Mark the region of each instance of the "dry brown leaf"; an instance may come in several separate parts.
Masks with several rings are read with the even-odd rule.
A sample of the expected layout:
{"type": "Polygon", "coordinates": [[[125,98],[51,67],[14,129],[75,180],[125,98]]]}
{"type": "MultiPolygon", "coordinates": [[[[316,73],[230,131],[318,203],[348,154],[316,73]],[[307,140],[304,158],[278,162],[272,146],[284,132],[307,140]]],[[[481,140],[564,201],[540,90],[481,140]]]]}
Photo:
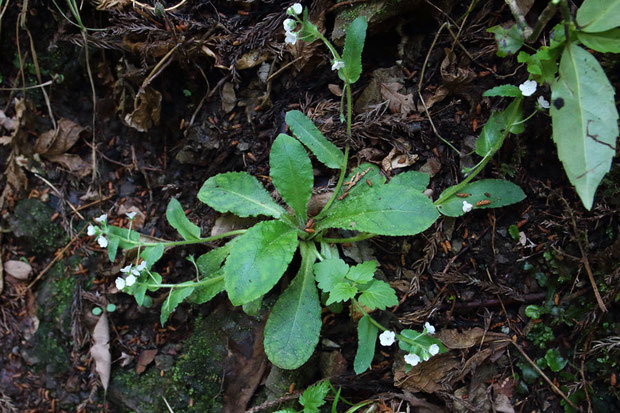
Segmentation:
{"type": "Polygon", "coordinates": [[[234,89],[234,85],[230,82],[226,82],[222,88],[221,96],[222,106],[222,110],[226,113],[231,112],[234,108],[237,102],[236,94],[234,89]]]}
{"type": "Polygon", "coordinates": [[[385,172],[390,173],[392,170],[407,167],[413,164],[418,159],[418,155],[403,152],[395,147],[390,152],[381,162],[382,168],[385,172]]]}
{"type": "Polygon", "coordinates": [[[13,118],[7,117],[5,113],[1,110],[0,111],[0,127],[6,128],[5,129],[9,132],[10,132],[14,131],[17,127],[17,121],[13,118]]]}
{"type": "Polygon", "coordinates": [[[145,371],[147,366],[153,361],[158,352],[158,349],[149,349],[147,350],[143,350],[138,357],[136,368],[136,374],[141,374],[145,371]]]}
{"type": "Polygon", "coordinates": [[[262,52],[257,49],[248,52],[244,54],[236,61],[235,66],[236,69],[239,70],[247,69],[255,67],[264,62],[271,56],[268,52],[262,52]]]}
{"type": "Polygon", "coordinates": [[[494,342],[492,341],[504,342],[505,340],[509,340],[509,336],[500,333],[486,332],[481,328],[477,327],[461,332],[454,329],[450,329],[442,330],[437,333],[437,338],[441,340],[448,349],[465,349],[485,343],[494,342]]]}
{"type": "Polygon", "coordinates": [[[132,0],[96,0],[97,8],[97,10],[104,10],[121,9],[126,6],[132,3],[132,0]]]}
{"type": "Polygon", "coordinates": [[[440,71],[442,79],[445,85],[451,90],[457,89],[470,83],[478,76],[469,68],[458,67],[456,54],[452,51],[446,48],[445,51],[446,55],[440,66],[440,71]]]}
{"type": "Polygon", "coordinates": [[[141,132],[146,132],[154,126],[159,126],[161,115],[161,107],[162,97],[161,93],[149,86],[144,87],[146,88],[140,88],[134,100],[134,109],[132,113],[126,114],[124,120],[128,126],[133,128],[141,132]]]}
{"type": "Polygon", "coordinates": [[[63,154],[73,147],[78,140],[83,136],[87,129],[70,120],[63,118],[58,121],[58,125],[57,129],[47,131],[41,134],[35,143],[34,148],[37,153],[47,156],[50,156],[63,154]]]}
{"type": "MultiPolygon", "coordinates": [[[[426,105],[426,109],[430,109],[432,107],[436,104],[444,100],[449,94],[449,90],[444,86],[440,86],[431,94],[424,94],[424,104],[426,105]]],[[[418,105],[417,111],[421,113],[425,111],[424,106],[421,101],[418,105]]]]}
{"type": "Polygon", "coordinates": [[[132,228],[136,229],[140,229],[143,227],[146,218],[144,213],[136,206],[129,206],[121,205],[118,209],[118,216],[124,216],[128,213],[135,213],[133,221],[132,228]]]}
{"type": "Polygon", "coordinates": [[[92,333],[93,344],[90,350],[91,355],[95,363],[95,369],[102,383],[103,388],[107,391],[110,378],[111,366],[111,356],[109,348],[109,341],[110,341],[108,320],[105,311],[100,317],[92,333]]]}
{"type": "Polygon", "coordinates": [[[415,109],[415,106],[413,102],[413,95],[411,94],[404,95],[399,92],[404,86],[397,82],[391,82],[389,83],[381,83],[381,94],[384,99],[388,100],[388,106],[391,111],[395,113],[399,113],[405,116],[415,109]]]}
{"type": "Polygon", "coordinates": [[[9,260],[4,263],[4,270],[6,274],[16,279],[21,280],[27,280],[32,271],[32,268],[30,264],[22,261],[16,260],[9,260]]]}
{"type": "Polygon", "coordinates": [[[420,169],[419,171],[425,173],[427,173],[432,179],[441,169],[441,165],[442,167],[440,160],[434,157],[430,157],[426,162],[420,169]]]}
{"type": "Polygon", "coordinates": [[[341,86],[340,86],[336,84],[328,84],[328,90],[333,94],[338,97],[342,97],[342,93],[343,93],[341,86]]]}
{"type": "Polygon", "coordinates": [[[404,362],[400,361],[401,365],[395,368],[394,377],[394,382],[395,386],[414,393],[421,391],[428,393],[433,393],[442,389],[442,382],[449,373],[457,369],[459,364],[455,357],[447,353],[436,356],[425,362],[421,363],[414,367],[407,373],[405,373],[404,367],[404,362]]]}
{"type": "Polygon", "coordinates": [[[58,155],[46,156],[46,158],[53,162],[59,163],[64,167],[71,172],[76,173],[83,177],[91,173],[92,168],[90,164],[82,159],[79,155],[75,154],[60,154],[58,155]]]}

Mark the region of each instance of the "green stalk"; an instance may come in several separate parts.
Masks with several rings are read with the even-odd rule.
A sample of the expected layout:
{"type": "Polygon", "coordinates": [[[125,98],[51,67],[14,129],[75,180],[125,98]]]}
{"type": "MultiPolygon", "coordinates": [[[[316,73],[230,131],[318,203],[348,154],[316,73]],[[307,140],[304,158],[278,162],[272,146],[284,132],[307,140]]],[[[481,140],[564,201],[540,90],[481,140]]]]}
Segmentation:
{"type": "Polygon", "coordinates": [[[225,276],[221,275],[221,276],[211,278],[207,278],[200,281],[187,281],[182,283],[174,284],[169,284],[149,283],[145,284],[149,287],[166,288],[173,288],[194,287],[207,285],[214,284],[223,280],[225,276]]]}
{"type": "Polygon", "coordinates": [[[319,238],[318,242],[319,241],[330,243],[352,243],[371,238],[377,235],[375,234],[365,233],[361,233],[357,235],[352,237],[346,238],[319,238]]]}
{"type": "Polygon", "coordinates": [[[162,244],[164,247],[184,245],[204,243],[209,242],[228,237],[242,234],[248,231],[244,229],[242,230],[235,230],[209,237],[190,240],[174,241],[163,242],[155,243],[143,243],[134,241],[126,238],[120,237],[122,240],[128,243],[133,244],[137,247],[147,247],[154,246],[162,244]]]}

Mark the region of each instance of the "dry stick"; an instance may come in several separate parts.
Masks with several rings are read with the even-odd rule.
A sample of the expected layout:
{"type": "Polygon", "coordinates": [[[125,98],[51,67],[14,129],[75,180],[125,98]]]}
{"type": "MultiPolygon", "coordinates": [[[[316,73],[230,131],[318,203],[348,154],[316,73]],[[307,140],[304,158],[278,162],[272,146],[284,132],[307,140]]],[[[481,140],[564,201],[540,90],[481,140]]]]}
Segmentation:
{"type": "Polygon", "coordinates": [[[551,387],[554,392],[559,395],[572,407],[576,410],[578,409],[576,405],[551,381],[547,376],[536,364],[525,352],[517,343],[511,340],[506,340],[511,342],[517,349],[521,354],[531,365],[537,372],[551,387]]]}
{"type": "Polygon", "coordinates": [[[527,23],[524,15],[521,9],[517,3],[517,0],[505,0],[509,7],[513,15],[517,21],[518,26],[520,27],[523,32],[524,38],[528,38],[532,34],[532,30],[527,23]]]}
{"type": "MultiPolygon", "coordinates": [[[[454,41],[450,49],[450,51],[454,51],[454,47],[458,40],[457,39],[459,38],[463,28],[472,9],[476,0],[472,0],[466,12],[465,11],[465,16],[463,20],[458,29],[456,36],[453,35],[454,41]]],[[[449,26],[448,29],[450,29],[449,26]]]]}
{"type": "MultiPolygon", "coordinates": [[[[146,4],[141,3],[137,1],[133,0],[132,5],[135,9],[135,6],[138,6],[142,8],[146,9],[150,11],[155,11],[155,8],[146,4]]],[[[187,0],[182,0],[181,2],[173,6],[164,9],[165,12],[169,12],[174,10],[182,6],[187,0]]]]}
{"type": "Polygon", "coordinates": [[[585,250],[582,244],[579,239],[579,234],[575,218],[571,208],[566,200],[562,198],[565,204],[570,215],[576,242],[579,248],[582,257],[582,261],[586,270],[587,274],[593,290],[598,305],[602,312],[608,312],[608,311],[603,301],[595,281],[591,267],[585,250]]]}
{"type": "Polygon", "coordinates": [[[549,2],[546,7],[540,15],[534,28],[532,32],[525,40],[529,43],[536,41],[540,35],[543,29],[554,15],[558,6],[552,2],[549,2]]]}
{"type": "MultiPolygon", "coordinates": [[[[28,36],[33,62],[35,69],[37,79],[40,84],[42,83],[42,78],[37,56],[32,36],[30,32],[26,26],[22,27],[26,32],[28,36]]],[[[57,124],[53,112],[51,104],[49,97],[45,88],[41,88],[42,93],[48,110],[48,113],[54,129],[55,131],[57,128],[57,124]]]]}
{"type": "Polygon", "coordinates": [[[435,45],[442,30],[447,26],[449,26],[450,23],[444,22],[439,29],[436,34],[430,47],[423,64],[418,84],[418,95],[427,116],[430,124],[436,136],[451,148],[455,151],[460,154],[460,151],[457,149],[449,142],[441,136],[435,126],[427,106],[425,102],[421,92],[422,84],[424,77],[426,67],[432,51],[435,45]]]}
{"type": "Polygon", "coordinates": [[[61,192],[50,182],[46,179],[39,175],[35,173],[34,175],[45,183],[56,193],[59,198],[68,204],[75,214],[77,214],[80,219],[84,220],[85,218],[80,214],[78,210],[72,203],[65,199],[61,192]]]}

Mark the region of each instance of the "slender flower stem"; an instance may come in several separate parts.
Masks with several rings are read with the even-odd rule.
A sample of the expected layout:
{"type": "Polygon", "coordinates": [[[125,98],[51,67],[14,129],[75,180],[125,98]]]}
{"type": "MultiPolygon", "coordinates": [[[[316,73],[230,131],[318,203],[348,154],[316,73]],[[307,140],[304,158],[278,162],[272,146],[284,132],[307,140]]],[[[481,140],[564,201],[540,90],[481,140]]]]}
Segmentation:
{"type": "Polygon", "coordinates": [[[321,241],[329,243],[351,243],[371,238],[377,235],[375,234],[365,233],[361,233],[353,237],[345,238],[320,238],[319,241],[321,241]]]}
{"type": "Polygon", "coordinates": [[[147,243],[143,243],[125,238],[121,237],[122,240],[128,243],[133,244],[137,247],[145,247],[156,246],[161,244],[165,247],[174,246],[194,244],[204,243],[213,241],[224,238],[242,234],[248,230],[236,230],[228,232],[205,238],[177,241],[173,241],[154,243],[153,242],[147,243]]]}
{"type": "Polygon", "coordinates": [[[321,211],[315,218],[315,221],[323,217],[338,195],[339,191],[343,184],[346,173],[349,151],[350,149],[348,145],[345,148],[344,161],[340,173],[339,179],[333,193],[331,197],[321,211]]]}
{"type": "Polygon", "coordinates": [[[207,285],[214,284],[223,280],[225,276],[221,275],[221,276],[211,278],[207,278],[200,281],[189,281],[181,283],[175,284],[153,283],[146,283],[147,287],[166,288],[175,288],[192,287],[203,286],[207,285]]]}

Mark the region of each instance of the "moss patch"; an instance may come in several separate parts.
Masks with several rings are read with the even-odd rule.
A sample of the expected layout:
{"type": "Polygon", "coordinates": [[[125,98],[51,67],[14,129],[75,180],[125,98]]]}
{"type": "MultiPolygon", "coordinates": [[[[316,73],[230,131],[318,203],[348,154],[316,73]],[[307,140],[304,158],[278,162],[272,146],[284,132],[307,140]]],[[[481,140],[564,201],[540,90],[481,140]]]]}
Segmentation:
{"type": "Polygon", "coordinates": [[[38,199],[24,199],[17,203],[14,213],[9,219],[12,231],[17,236],[25,239],[24,245],[27,247],[30,253],[38,255],[48,255],[67,243],[69,239],[61,227],[50,219],[55,211],[38,199]]]}

